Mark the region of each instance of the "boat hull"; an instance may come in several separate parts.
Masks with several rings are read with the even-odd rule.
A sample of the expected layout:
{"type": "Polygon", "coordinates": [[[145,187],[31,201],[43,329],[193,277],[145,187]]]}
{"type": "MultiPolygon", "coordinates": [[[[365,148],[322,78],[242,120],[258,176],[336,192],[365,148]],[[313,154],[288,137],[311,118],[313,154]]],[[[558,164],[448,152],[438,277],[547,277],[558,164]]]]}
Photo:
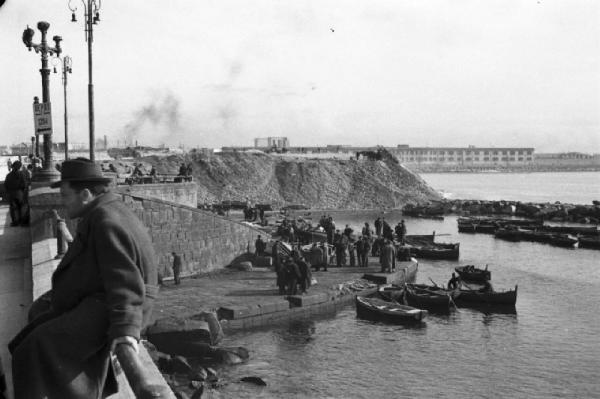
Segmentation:
{"type": "Polygon", "coordinates": [[[428,313],[426,310],[418,309],[376,298],[369,298],[357,296],[355,300],[356,305],[357,317],[374,321],[381,321],[400,324],[407,323],[421,323],[427,317],[428,313]]]}
{"type": "Polygon", "coordinates": [[[467,290],[461,289],[461,293],[456,302],[461,305],[467,305],[472,304],[476,305],[511,306],[516,306],[518,286],[515,286],[515,289],[503,292],[481,292],[477,290],[467,290]]]}
{"type": "Polygon", "coordinates": [[[482,283],[491,279],[491,271],[475,268],[471,271],[467,271],[467,266],[462,266],[460,267],[456,267],[455,270],[458,274],[461,279],[465,281],[472,282],[480,282],[482,283]]]}

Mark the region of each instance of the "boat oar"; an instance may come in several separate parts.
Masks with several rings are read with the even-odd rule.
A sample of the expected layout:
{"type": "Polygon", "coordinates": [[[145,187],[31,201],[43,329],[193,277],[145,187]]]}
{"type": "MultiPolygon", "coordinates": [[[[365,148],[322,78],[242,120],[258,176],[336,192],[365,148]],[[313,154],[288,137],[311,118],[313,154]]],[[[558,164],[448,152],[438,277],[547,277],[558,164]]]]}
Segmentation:
{"type": "Polygon", "coordinates": [[[438,284],[429,277],[428,277],[431,282],[437,287],[438,287],[438,284]]]}

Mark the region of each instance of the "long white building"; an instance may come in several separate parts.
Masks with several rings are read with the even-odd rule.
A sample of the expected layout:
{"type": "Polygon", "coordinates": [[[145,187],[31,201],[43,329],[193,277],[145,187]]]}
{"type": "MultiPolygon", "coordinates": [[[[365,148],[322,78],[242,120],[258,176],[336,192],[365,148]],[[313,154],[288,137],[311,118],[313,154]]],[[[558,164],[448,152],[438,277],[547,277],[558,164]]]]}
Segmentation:
{"type": "Polygon", "coordinates": [[[441,165],[486,166],[499,166],[522,165],[532,164],[534,160],[534,148],[508,147],[496,148],[498,147],[477,147],[473,146],[463,147],[410,147],[407,145],[400,145],[392,150],[402,164],[406,164],[433,165],[437,164],[441,165]]]}

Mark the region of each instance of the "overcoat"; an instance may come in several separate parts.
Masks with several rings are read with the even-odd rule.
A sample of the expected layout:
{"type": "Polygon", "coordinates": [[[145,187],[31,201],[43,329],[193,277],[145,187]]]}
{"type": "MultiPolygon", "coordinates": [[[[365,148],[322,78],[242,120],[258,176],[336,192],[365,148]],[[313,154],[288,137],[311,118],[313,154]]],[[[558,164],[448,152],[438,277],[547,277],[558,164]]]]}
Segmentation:
{"type": "MultiPolygon", "coordinates": [[[[149,320],[154,298],[158,292],[156,259],[148,232],[132,211],[115,194],[107,193],[96,198],[83,209],[74,240],[53,275],[50,305],[46,312],[36,315],[24,329],[10,344],[13,360],[13,378],[16,398],[38,399],[43,397],[67,399],[72,398],[99,398],[115,393],[117,389],[109,356],[110,344],[115,337],[130,336],[140,339],[141,330],[149,320]]],[[[31,310],[42,308],[39,304],[34,303],[31,310]]]]}
{"type": "Polygon", "coordinates": [[[382,270],[386,270],[390,271],[395,268],[396,264],[396,250],[392,244],[386,244],[381,250],[380,262],[381,264],[382,270]]]}

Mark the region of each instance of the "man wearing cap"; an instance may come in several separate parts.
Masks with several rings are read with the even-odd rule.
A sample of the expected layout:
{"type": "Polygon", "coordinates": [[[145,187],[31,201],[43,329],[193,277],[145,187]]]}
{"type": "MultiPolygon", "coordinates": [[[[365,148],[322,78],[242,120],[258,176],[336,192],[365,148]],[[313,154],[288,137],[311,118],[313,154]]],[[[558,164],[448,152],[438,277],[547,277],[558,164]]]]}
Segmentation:
{"type": "Polygon", "coordinates": [[[79,219],[74,240],[52,276],[52,290],[34,302],[29,313],[30,323],[8,344],[13,358],[12,364],[15,398],[93,398],[107,396],[116,392],[117,387],[108,352],[118,345],[130,345],[136,352],[141,331],[148,323],[154,298],[157,293],[157,270],[154,251],[147,230],[120,198],[109,190],[109,178],[104,177],[99,166],[85,158],[64,161],[61,173],[61,181],[54,183],[50,187],[59,187],[66,213],[70,219],[79,219]]]}

